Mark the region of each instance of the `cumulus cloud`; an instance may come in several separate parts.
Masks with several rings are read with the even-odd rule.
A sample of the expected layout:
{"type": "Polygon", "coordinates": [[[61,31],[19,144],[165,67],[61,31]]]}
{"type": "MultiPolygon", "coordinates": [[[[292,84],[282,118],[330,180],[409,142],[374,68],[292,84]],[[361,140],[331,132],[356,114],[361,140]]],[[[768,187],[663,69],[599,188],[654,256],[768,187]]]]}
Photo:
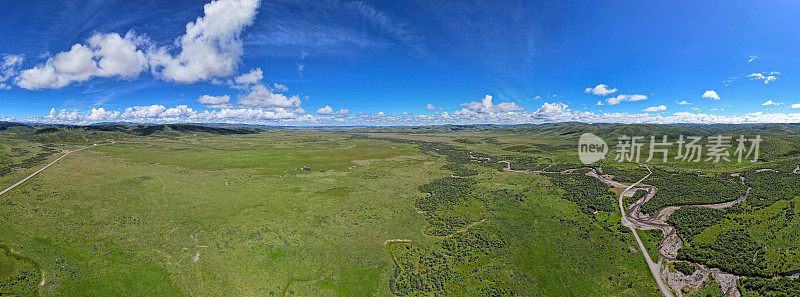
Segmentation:
{"type": "Polygon", "coordinates": [[[517,105],[513,102],[502,102],[497,104],[493,104],[493,98],[491,95],[487,95],[480,101],[476,101],[459,104],[466,107],[461,110],[454,112],[454,114],[469,115],[484,113],[509,112],[518,111],[524,110],[524,108],[517,105]]]}
{"type": "Polygon", "coordinates": [[[206,95],[202,95],[197,100],[200,104],[212,107],[217,106],[222,106],[227,105],[230,101],[230,97],[229,95],[217,96],[206,95]]]}
{"type": "MultiPolygon", "coordinates": [[[[618,104],[622,102],[633,102],[640,101],[648,99],[649,98],[645,95],[638,94],[630,95],[622,94],[615,97],[607,98],[605,104],[610,105],[614,105],[618,104]]],[[[603,104],[598,104],[601,105],[603,104]]]]}
{"type": "Polygon", "coordinates": [[[233,75],[242,53],[242,42],[240,36],[243,30],[253,22],[259,5],[259,0],[216,0],[204,5],[204,16],[197,18],[195,22],[191,22],[186,25],[186,33],[177,40],[176,45],[180,48],[180,52],[175,56],[171,55],[168,48],[162,47],[155,49],[149,53],[152,70],[157,76],[169,81],[188,83],[211,79],[215,77],[227,77],[233,75]]]}
{"type": "Polygon", "coordinates": [[[800,103],[795,103],[797,104],[792,104],[790,107],[790,108],[795,109],[796,109],[800,108],[800,103]]]}
{"type": "Polygon", "coordinates": [[[655,106],[649,107],[645,109],[644,108],[644,112],[657,112],[666,110],[668,108],[664,105],[659,105],[661,106],[655,106]]]}
{"type": "Polygon", "coordinates": [[[85,119],[88,121],[94,122],[109,121],[118,119],[120,115],[120,111],[108,111],[103,108],[93,108],[90,113],[85,119]]]}
{"type": "Polygon", "coordinates": [[[103,34],[97,33],[88,38],[87,44],[75,44],[67,51],[58,53],[43,64],[21,71],[16,79],[16,83],[19,87],[27,89],[60,88],[75,82],[82,82],[94,77],[119,77],[125,79],[132,79],[147,68],[147,59],[143,51],[136,48],[146,42],[143,38],[136,36],[133,32],[129,32],[123,37],[116,33],[103,34]]]}
{"type": "Polygon", "coordinates": [[[680,101],[676,102],[679,105],[692,105],[692,103],[685,100],[680,101]]]}
{"type": "Polygon", "coordinates": [[[425,108],[427,110],[436,110],[437,108],[437,107],[430,103],[428,103],[425,108]]]}
{"type": "Polygon", "coordinates": [[[234,78],[233,85],[242,88],[246,87],[251,85],[260,83],[263,78],[263,72],[259,67],[247,73],[239,75],[234,78]]]}
{"type": "Polygon", "coordinates": [[[334,109],[327,105],[317,110],[317,113],[323,115],[345,115],[350,113],[351,112],[347,109],[341,109],[338,111],[334,111],[334,109]]]}
{"type": "Polygon", "coordinates": [[[598,85],[592,88],[590,87],[585,89],[585,93],[588,93],[596,95],[605,96],[613,93],[617,91],[617,88],[609,89],[607,85],[603,84],[598,84],[598,85]]]}
{"type": "Polygon", "coordinates": [[[59,122],[74,122],[80,120],[80,116],[77,111],[68,112],[65,108],[58,111],[54,108],[50,110],[48,115],[44,116],[44,119],[47,120],[59,122]]]}
{"type": "Polygon", "coordinates": [[[761,104],[763,106],[775,105],[778,106],[776,105],[781,105],[781,103],[775,102],[773,100],[769,100],[761,104]]]}
{"type": "Polygon", "coordinates": [[[329,106],[325,106],[317,110],[318,115],[319,114],[323,114],[328,115],[333,114],[333,109],[329,106]]]}
{"type": "Polygon", "coordinates": [[[532,114],[532,117],[541,119],[556,120],[562,119],[571,115],[570,111],[567,105],[562,103],[552,103],[544,102],[543,105],[532,114]]]}
{"type": "Polygon", "coordinates": [[[59,52],[44,63],[20,72],[15,81],[18,86],[27,89],[60,88],[76,82],[82,82],[94,77],[119,77],[125,79],[132,79],[149,68],[154,75],[164,80],[184,83],[188,83],[233,75],[242,53],[242,42],[240,36],[245,27],[252,23],[259,5],[259,0],[216,0],[204,5],[204,15],[187,24],[185,34],[178,39],[173,47],[157,47],[145,38],[129,32],[123,37],[116,33],[95,33],[83,44],[75,44],[67,51],[59,52]]]}
{"type": "Polygon", "coordinates": [[[713,100],[719,100],[720,98],[720,96],[713,90],[708,90],[703,93],[702,98],[705,98],[713,100]]]}
{"type": "Polygon", "coordinates": [[[752,80],[759,80],[763,81],[764,84],[769,84],[769,83],[778,79],[778,75],[780,75],[780,72],[773,71],[768,73],[764,72],[758,73],[752,73],[746,76],[752,80]]]}
{"type": "MultiPolygon", "coordinates": [[[[360,113],[355,117],[303,114],[295,108],[224,108],[220,110],[208,110],[196,111],[186,106],[165,107],[160,105],[142,106],[133,106],[120,111],[97,108],[88,113],[52,109],[49,114],[41,117],[24,119],[21,121],[51,123],[71,123],[75,124],[116,120],[143,123],[203,122],[210,123],[300,125],[340,125],[344,126],[361,125],[373,125],[377,126],[398,125],[478,124],[511,124],[577,121],[591,123],[644,123],[663,124],[686,123],[708,124],[715,123],[791,123],[800,122],[800,113],[769,113],[757,112],[734,116],[726,116],[696,112],[677,112],[672,114],[656,113],[598,113],[572,110],[566,104],[558,102],[544,102],[541,107],[533,111],[486,113],[474,113],[470,114],[439,112],[428,115],[388,114],[381,112],[374,114],[360,113]]],[[[792,108],[800,108],[798,102],[792,108]]]]}
{"type": "Polygon", "coordinates": [[[238,96],[237,103],[244,106],[257,107],[281,107],[285,108],[292,107],[299,107],[301,102],[299,96],[295,95],[291,96],[287,96],[283,94],[274,92],[268,88],[263,84],[255,84],[247,92],[238,96]]]}

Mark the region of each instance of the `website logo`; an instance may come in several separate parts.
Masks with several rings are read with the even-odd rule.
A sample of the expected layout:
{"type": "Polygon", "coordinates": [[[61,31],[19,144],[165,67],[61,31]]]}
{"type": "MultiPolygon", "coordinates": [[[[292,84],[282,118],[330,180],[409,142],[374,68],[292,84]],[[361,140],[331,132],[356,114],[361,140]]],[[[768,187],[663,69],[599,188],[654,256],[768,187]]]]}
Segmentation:
{"type": "Polygon", "coordinates": [[[578,147],[579,145],[579,157],[581,161],[585,164],[590,164],[605,158],[605,157],[608,152],[609,148],[605,141],[599,137],[591,133],[585,133],[580,136],[578,147]]]}

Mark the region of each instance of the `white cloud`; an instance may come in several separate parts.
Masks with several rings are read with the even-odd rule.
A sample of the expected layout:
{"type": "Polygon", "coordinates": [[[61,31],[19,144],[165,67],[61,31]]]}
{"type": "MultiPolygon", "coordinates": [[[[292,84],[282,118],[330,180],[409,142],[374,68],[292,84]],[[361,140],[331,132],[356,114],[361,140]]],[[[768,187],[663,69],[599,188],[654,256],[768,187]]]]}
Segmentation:
{"type": "Polygon", "coordinates": [[[259,0],[216,0],[204,5],[204,16],[197,18],[195,22],[191,22],[186,25],[186,33],[176,42],[180,49],[180,53],[173,57],[166,47],[158,48],[149,53],[151,66],[154,73],[165,80],[188,83],[233,75],[242,53],[242,42],[240,36],[243,30],[253,22],[259,5],[259,0]]]}
{"type": "MultiPolygon", "coordinates": [[[[0,63],[0,82],[3,82],[7,80],[16,75],[17,69],[22,63],[24,59],[22,55],[4,55],[3,58],[2,63],[0,63]]],[[[10,88],[6,84],[1,85],[6,86],[2,88],[10,88]]]]}
{"type": "Polygon", "coordinates": [[[493,104],[493,99],[491,95],[486,95],[480,102],[476,101],[459,104],[466,107],[459,111],[453,112],[455,113],[467,115],[483,113],[508,112],[519,111],[524,110],[524,108],[519,106],[512,102],[502,102],[498,104],[493,104]]]}
{"type": "Polygon", "coordinates": [[[562,103],[552,103],[544,102],[543,105],[532,114],[532,117],[540,119],[559,120],[572,115],[567,105],[562,103]]]}
{"type": "Polygon", "coordinates": [[[47,120],[61,122],[72,122],[80,120],[80,116],[77,111],[69,112],[64,109],[57,111],[53,108],[49,113],[49,115],[45,116],[44,119],[47,120]]]}
{"type": "Polygon", "coordinates": [[[605,103],[605,104],[610,105],[614,105],[618,104],[622,102],[633,102],[640,101],[648,99],[648,96],[639,94],[629,95],[622,94],[615,97],[608,98],[605,103]]]}
{"type": "Polygon", "coordinates": [[[94,34],[88,41],[90,47],[97,61],[97,75],[103,77],[119,76],[128,79],[136,77],[141,72],[147,68],[147,59],[142,51],[137,49],[137,46],[146,42],[145,40],[136,36],[131,32],[129,32],[123,37],[115,33],[107,34],[94,34]]]}
{"type": "Polygon", "coordinates": [[[676,102],[679,105],[692,105],[692,103],[685,100],[680,101],[676,102]]]}
{"type": "Polygon", "coordinates": [[[327,105],[317,110],[317,113],[323,115],[345,115],[350,113],[351,112],[347,109],[341,109],[338,111],[334,111],[332,107],[331,107],[327,105]]]}
{"type": "Polygon", "coordinates": [[[317,113],[320,114],[329,115],[333,114],[333,110],[332,107],[326,105],[326,106],[323,107],[317,110],[317,113]]]}
{"type": "Polygon", "coordinates": [[[239,86],[243,88],[251,85],[260,83],[263,78],[263,72],[259,67],[247,73],[238,76],[234,78],[234,83],[239,86]]]}
{"type": "Polygon", "coordinates": [[[747,76],[752,80],[762,80],[764,84],[768,84],[773,81],[777,80],[779,74],[780,76],[780,72],[778,72],[772,71],[774,72],[766,73],[767,72],[759,73],[752,73],[747,76]]]}
{"type": "Polygon", "coordinates": [[[244,106],[257,107],[282,107],[286,108],[291,107],[299,107],[301,102],[300,98],[296,95],[288,97],[284,94],[276,93],[269,89],[264,84],[256,84],[251,87],[249,91],[238,96],[237,103],[244,106]]]}
{"type": "Polygon", "coordinates": [[[617,91],[617,88],[609,89],[607,85],[603,84],[599,84],[593,88],[590,87],[585,89],[585,93],[588,93],[596,95],[605,96],[613,93],[617,91]]]}
{"type": "Polygon", "coordinates": [[[149,106],[135,106],[126,108],[124,112],[122,113],[121,117],[128,119],[151,118],[157,117],[167,109],[162,105],[151,105],[149,106]]]}
{"type": "Polygon", "coordinates": [[[758,56],[752,55],[747,57],[747,63],[751,63],[757,60],[758,58],[758,56]]]}
{"type": "Polygon", "coordinates": [[[645,109],[644,108],[644,112],[657,112],[666,110],[668,108],[664,105],[659,105],[661,106],[655,106],[649,107],[645,109]]]}
{"type": "Polygon", "coordinates": [[[705,98],[715,100],[719,100],[720,98],[720,96],[713,90],[708,90],[703,93],[702,98],[705,98]]]}
{"type": "Polygon", "coordinates": [[[202,95],[197,100],[199,104],[210,106],[219,106],[224,104],[228,104],[230,101],[230,97],[229,95],[217,96],[206,95],[202,95]]]}
{"type": "Polygon", "coordinates": [[[273,83],[273,87],[276,91],[281,92],[285,92],[289,90],[289,88],[283,84],[273,83]]]}
{"type": "MultiPolygon", "coordinates": [[[[186,106],[167,107],[159,105],[128,107],[123,112],[97,108],[86,114],[76,111],[58,110],[52,109],[49,114],[42,117],[21,119],[28,122],[85,124],[91,122],[120,120],[130,122],[145,123],[203,122],[212,123],[292,125],[340,125],[344,126],[361,125],[427,125],[450,124],[510,124],[576,121],[591,123],[648,123],[659,124],[692,123],[704,124],[717,123],[793,123],[800,122],[800,113],[768,113],[758,112],[735,116],[726,116],[696,112],[679,112],[671,114],[655,113],[604,113],[584,112],[572,110],[565,104],[557,102],[550,103],[544,102],[541,107],[532,112],[471,113],[467,114],[443,112],[416,116],[402,114],[398,115],[386,114],[381,112],[374,114],[359,113],[357,117],[305,114],[300,108],[224,108],[220,110],[208,110],[196,111],[186,106]]],[[[792,107],[800,108],[800,102],[792,107]]]]}
{"type": "Polygon", "coordinates": [[[437,108],[437,107],[430,103],[429,102],[425,108],[427,110],[436,110],[437,108]]]}
{"type": "Polygon", "coordinates": [[[197,114],[194,110],[186,105],[179,105],[179,106],[168,108],[161,113],[158,117],[165,118],[183,118],[190,117],[197,114]]]}
{"type": "Polygon", "coordinates": [[[775,102],[771,100],[769,100],[761,104],[763,106],[775,105],[776,106],[783,104],[781,103],[775,102]]]}
{"type": "Polygon", "coordinates": [[[790,108],[795,109],[796,109],[800,108],[800,103],[795,103],[797,104],[792,104],[790,107],[790,108]]]}
{"type": "Polygon", "coordinates": [[[90,114],[85,119],[88,121],[96,122],[109,121],[117,119],[120,115],[120,111],[108,111],[103,108],[93,108],[90,114]]]}
{"type": "Polygon", "coordinates": [[[142,38],[136,36],[130,31],[123,37],[116,33],[104,34],[97,33],[88,39],[88,45],[80,44],[74,44],[69,51],[61,52],[50,58],[43,64],[21,71],[16,79],[16,83],[19,87],[27,89],[60,88],[75,82],[82,82],[94,77],[111,77],[118,76],[125,79],[130,79],[135,77],[147,67],[147,60],[144,53],[136,47],[146,41],[142,38]]]}

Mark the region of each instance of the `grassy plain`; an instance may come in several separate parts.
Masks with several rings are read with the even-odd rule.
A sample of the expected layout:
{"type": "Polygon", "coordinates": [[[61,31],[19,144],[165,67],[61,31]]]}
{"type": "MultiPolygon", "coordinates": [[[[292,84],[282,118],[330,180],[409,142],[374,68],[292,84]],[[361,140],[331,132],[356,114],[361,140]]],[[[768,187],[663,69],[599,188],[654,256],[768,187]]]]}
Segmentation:
{"type": "MultiPolygon", "coordinates": [[[[443,155],[424,153],[408,144],[369,139],[350,138],[350,134],[319,131],[275,131],[244,135],[185,135],[181,137],[133,137],[73,154],[0,198],[0,242],[8,248],[0,257],[1,291],[23,295],[196,296],[240,295],[245,296],[393,296],[390,286],[397,265],[384,244],[389,239],[404,239],[423,250],[439,250],[448,237],[427,235],[428,222],[415,206],[416,200],[424,195],[417,187],[448,175],[443,155]],[[13,277],[28,276],[22,282],[10,283],[13,277]]],[[[507,286],[519,294],[560,296],[573,295],[643,296],[657,294],[642,260],[633,254],[631,237],[617,230],[619,218],[612,213],[589,217],[574,203],[561,199],[545,176],[501,172],[488,168],[479,168],[477,190],[485,194],[505,190],[520,194],[521,200],[478,202],[460,211],[481,210],[483,221],[474,228],[492,229],[506,244],[483,260],[484,278],[499,270],[507,286]]],[[[448,285],[450,295],[464,294],[483,285],[481,273],[459,276],[448,285]]],[[[37,168],[15,171],[0,178],[6,186],[37,168]]],[[[35,142],[3,141],[4,148],[41,145],[35,142]]],[[[84,144],[74,143],[64,147],[74,148],[84,144]]]]}
{"type": "MultiPolygon", "coordinates": [[[[463,158],[473,152],[515,162],[516,166],[532,166],[531,160],[560,168],[579,162],[574,147],[580,132],[592,131],[611,139],[621,134],[686,132],[688,128],[618,127],[582,127],[577,125],[540,128],[457,127],[318,130],[290,129],[240,130],[192,127],[137,127],[53,128],[0,132],[0,164],[15,169],[0,175],[0,187],[9,186],[57,157],[55,153],[113,139],[115,144],[96,147],[71,155],[0,198],[0,294],[32,295],[181,296],[393,296],[397,295],[472,296],[503,295],[554,296],[658,296],[658,291],[628,229],[621,226],[614,195],[582,197],[591,190],[577,193],[566,184],[559,184],[555,176],[500,171],[498,166],[463,158]],[[425,149],[396,139],[426,141],[434,144],[425,149]],[[468,191],[451,197],[452,187],[467,187],[468,191]],[[436,183],[444,179],[463,179],[465,183],[436,183]],[[24,169],[17,164],[36,164],[24,169]]],[[[794,269],[783,260],[797,258],[797,197],[784,197],[769,206],[726,214],[726,218],[700,230],[686,246],[711,243],[724,231],[744,230],[766,248],[771,270],[794,269]]],[[[786,136],[770,136],[779,139],[766,148],[761,166],[791,157],[797,142],[786,136]]],[[[752,164],[721,164],[695,168],[687,162],[669,166],[710,171],[732,171],[752,164]]],[[[599,165],[636,178],[635,164],[607,162],[599,165]]],[[[661,235],[639,232],[652,256],[661,235]]],[[[702,292],[717,292],[712,284],[702,292]]],[[[710,135],[713,131],[691,129],[710,135]]]]}

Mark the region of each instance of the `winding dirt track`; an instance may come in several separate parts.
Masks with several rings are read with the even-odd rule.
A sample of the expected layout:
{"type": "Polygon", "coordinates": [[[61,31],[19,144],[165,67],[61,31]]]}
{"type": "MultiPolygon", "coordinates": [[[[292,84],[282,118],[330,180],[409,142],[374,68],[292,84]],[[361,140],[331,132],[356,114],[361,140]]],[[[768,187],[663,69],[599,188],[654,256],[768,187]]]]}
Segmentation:
{"type": "MultiPolygon", "coordinates": [[[[666,285],[660,275],[661,268],[660,263],[654,263],[638,234],[633,223],[631,224],[630,215],[626,213],[623,201],[624,194],[629,191],[651,175],[652,171],[645,165],[649,172],[646,176],[639,180],[635,183],[627,187],[620,193],[619,200],[619,206],[622,216],[622,224],[630,229],[645,259],[649,269],[651,272],[660,290],[664,296],[669,297],[673,296],[671,289],[666,285]]],[[[598,175],[592,170],[591,172],[597,177],[601,178],[601,180],[605,181],[605,179],[598,175]]]]}
{"type": "MultiPolygon", "coordinates": [[[[648,215],[641,212],[641,206],[654,197],[659,188],[652,186],[639,184],[652,173],[648,165],[644,165],[650,173],[632,185],[627,187],[621,183],[607,179],[599,174],[593,168],[586,174],[597,178],[612,187],[626,189],[620,196],[619,204],[623,215],[622,222],[633,231],[635,237],[662,292],[666,296],[673,296],[666,293],[662,287],[663,279],[669,279],[669,271],[653,270],[652,261],[634,229],[649,230],[657,229],[661,230],[664,237],[657,247],[659,255],[669,261],[677,261],[677,252],[684,245],[674,227],[666,223],[670,215],[680,208],[690,206],[717,209],[724,209],[745,201],[751,189],[749,187],[744,195],[732,201],[712,204],[667,206],[657,211],[652,215],[648,215]],[[625,192],[633,188],[647,190],[647,195],[632,203],[627,209],[627,214],[624,209],[623,198],[625,192]]],[[[681,288],[686,285],[700,285],[706,278],[706,274],[713,274],[726,297],[736,297],[741,296],[736,284],[738,277],[715,268],[709,268],[703,265],[692,263],[704,274],[699,278],[694,278],[691,282],[681,281],[675,281],[674,290],[681,296],[681,288]]],[[[744,185],[744,178],[740,176],[741,182],[744,185]]],[[[667,288],[668,292],[670,288],[668,284],[667,288]]]]}
{"type": "MultiPolygon", "coordinates": [[[[724,209],[745,201],[751,189],[749,187],[744,195],[735,200],[726,202],[713,204],[668,206],[658,210],[652,215],[648,215],[641,212],[641,206],[654,197],[658,189],[649,185],[640,185],[640,183],[650,176],[652,172],[649,166],[641,164],[650,172],[634,184],[628,185],[608,179],[597,173],[595,169],[591,167],[587,175],[594,177],[614,188],[624,189],[619,197],[619,207],[622,214],[622,224],[630,229],[662,294],[667,297],[674,297],[672,287],[675,287],[678,296],[682,296],[681,288],[686,285],[701,285],[707,278],[708,273],[714,276],[723,291],[724,297],[741,297],[737,284],[738,276],[726,273],[716,268],[709,268],[700,264],[692,263],[702,275],[694,275],[683,280],[674,281],[675,276],[670,276],[671,272],[662,268],[660,264],[653,261],[636,231],[637,229],[644,230],[650,230],[657,229],[661,230],[664,237],[657,247],[659,255],[668,261],[675,261],[677,257],[677,252],[683,244],[674,227],[666,223],[670,215],[675,211],[683,207],[691,206],[718,209],[724,209]],[[633,203],[626,209],[623,202],[624,195],[632,189],[648,191],[646,195],[633,203]],[[665,278],[672,283],[668,284],[664,282],[665,278]]],[[[565,174],[572,173],[575,169],[570,169],[558,172],[526,170],[512,170],[509,161],[500,161],[496,163],[506,163],[504,171],[528,173],[556,173],[565,174]]],[[[745,177],[739,176],[743,185],[745,177]]],[[[794,171],[800,171],[800,164],[794,171]]]]}

